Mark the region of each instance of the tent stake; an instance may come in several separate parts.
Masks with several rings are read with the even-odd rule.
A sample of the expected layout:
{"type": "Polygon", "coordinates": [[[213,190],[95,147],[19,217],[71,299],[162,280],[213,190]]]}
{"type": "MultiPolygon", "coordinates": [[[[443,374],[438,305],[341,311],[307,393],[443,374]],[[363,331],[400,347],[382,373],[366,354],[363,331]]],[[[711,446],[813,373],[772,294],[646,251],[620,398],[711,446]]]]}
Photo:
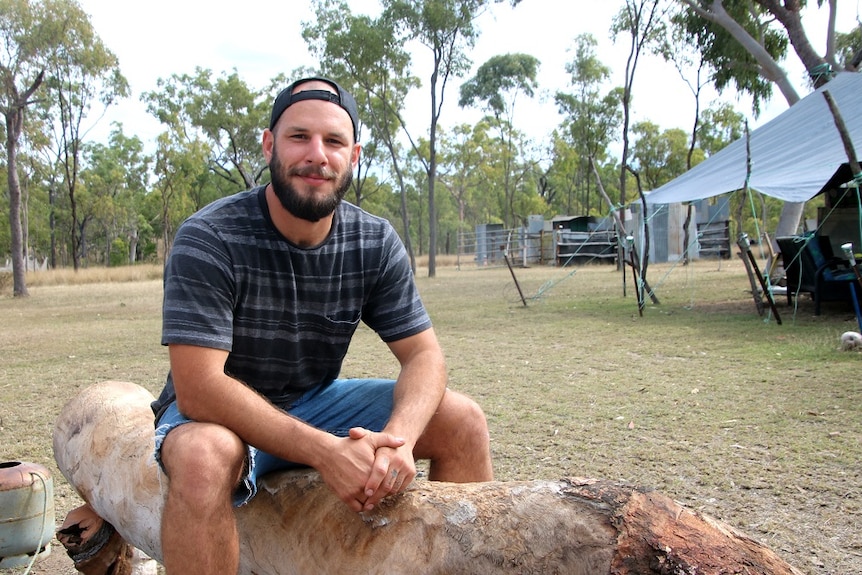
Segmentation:
{"type": "Polygon", "coordinates": [[[508,251],[505,249],[503,249],[503,256],[514,282],[518,292],[521,300],[524,307],[527,307],[527,303],[515,274],[512,266],[510,261],[508,257],[508,251]]]}

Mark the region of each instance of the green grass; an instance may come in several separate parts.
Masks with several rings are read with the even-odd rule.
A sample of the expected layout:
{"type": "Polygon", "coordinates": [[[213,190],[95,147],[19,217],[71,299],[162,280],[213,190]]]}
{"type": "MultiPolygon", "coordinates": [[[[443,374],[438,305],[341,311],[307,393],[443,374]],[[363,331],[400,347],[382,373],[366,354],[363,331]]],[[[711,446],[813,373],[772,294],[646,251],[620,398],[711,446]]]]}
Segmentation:
{"type": "MultiPolygon", "coordinates": [[[[823,316],[813,317],[813,303],[803,299],[795,309],[778,300],[782,323],[757,315],[740,262],[701,262],[689,267],[651,266],[649,277],[661,304],[648,303],[641,318],[629,275],[624,298],[622,277],[609,266],[587,266],[573,270],[541,267],[514,270],[528,303],[523,307],[509,270],[441,267],[433,280],[421,269],[417,281],[447,355],[451,387],[474,396],[484,407],[489,420],[496,473],[500,480],[592,476],[654,487],[693,508],[714,515],[766,543],[807,574],[862,573],[862,463],[862,384],[859,377],[862,354],[837,351],[841,332],[859,329],[850,306],[826,304],[823,316]]],[[[51,452],[52,423],[63,404],[85,385],[107,379],[131,380],[158,393],[167,367],[167,352],[159,345],[161,286],[159,279],[124,281],[94,270],[95,283],[88,283],[81,275],[64,282],[31,283],[29,299],[0,298],[0,355],[0,460],[22,459],[47,465],[55,475],[58,521],[80,502],[55,468],[51,452]]],[[[387,349],[369,329],[360,328],[345,364],[344,376],[394,376],[398,368],[387,349]]]]}

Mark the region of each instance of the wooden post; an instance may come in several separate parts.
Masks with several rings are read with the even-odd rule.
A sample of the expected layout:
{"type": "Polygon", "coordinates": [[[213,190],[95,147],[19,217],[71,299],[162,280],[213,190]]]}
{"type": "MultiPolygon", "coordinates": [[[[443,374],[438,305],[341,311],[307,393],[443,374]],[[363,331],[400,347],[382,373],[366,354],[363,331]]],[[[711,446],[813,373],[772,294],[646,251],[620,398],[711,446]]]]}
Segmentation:
{"type": "Polygon", "coordinates": [[[756,260],[751,250],[749,241],[747,235],[741,234],[737,242],[741,251],[740,256],[743,260],[747,271],[752,288],[752,292],[759,315],[764,315],[763,297],[765,298],[778,324],[783,324],[781,319],[768,284],[761,272],[756,260]],[[758,287],[755,281],[755,276],[758,281],[763,295],[758,291],[758,287]]]}

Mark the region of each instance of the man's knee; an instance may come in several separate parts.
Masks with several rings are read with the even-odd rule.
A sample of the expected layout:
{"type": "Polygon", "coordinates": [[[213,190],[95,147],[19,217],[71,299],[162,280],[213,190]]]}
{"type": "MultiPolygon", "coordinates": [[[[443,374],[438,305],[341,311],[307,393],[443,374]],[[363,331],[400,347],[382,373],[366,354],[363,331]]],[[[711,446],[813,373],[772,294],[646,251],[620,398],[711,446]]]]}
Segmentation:
{"type": "Polygon", "coordinates": [[[238,484],[245,464],[246,454],[246,447],[236,434],[221,426],[202,423],[187,423],[170,431],[165,438],[161,448],[161,461],[165,471],[173,487],[208,488],[231,490],[238,484]]]}
{"type": "Polygon", "coordinates": [[[459,449],[471,451],[487,451],[490,439],[486,417],[481,407],[473,400],[467,396],[447,389],[437,411],[425,431],[424,438],[435,449],[459,449]]]}

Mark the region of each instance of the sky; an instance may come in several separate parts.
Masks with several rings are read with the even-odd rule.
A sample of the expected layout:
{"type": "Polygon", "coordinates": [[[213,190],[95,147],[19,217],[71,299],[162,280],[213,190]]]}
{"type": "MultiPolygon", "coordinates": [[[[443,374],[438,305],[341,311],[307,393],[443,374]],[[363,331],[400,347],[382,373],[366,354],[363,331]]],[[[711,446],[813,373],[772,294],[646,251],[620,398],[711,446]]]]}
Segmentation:
{"type": "MultiPolygon", "coordinates": [[[[122,122],[125,135],[136,135],[149,147],[162,129],[140,100],[141,93],[157,89],[157,80],[176,74],[192,74],[196,67],[208,68],[217,76],[235,71],[253,88],[264,88],[277,73],[290,74],[296,67],[316,65],[301,37],[302,23],[313,19],[310,0],[244,0],[240,3],[215,0],[203,4],[190,0],[149,0],[145,1],[79,0],[102,41],[118,56],[121,70],[130,83],[133,96],[110,109],[89,132],[97,142],[106,140],[114,121],[122,122]]],[[[628,49],[625,37],[613,44],[608,33],[612,18],[622,1],[566,0],[524,0],[514,9],[505,2],[495,6],[479,20],[480,37],[471,55],[473,71],[492,56],[507,53],[529,53],[541,62],[538,79],[541,89],[532,100],[518,100],[514,120],[515,126],[537,140],[543,139],[561,122],[552,95],[570,88],[564,65],[572,59],[574,40],[579,34],[590,32],[599,41],[597,56],[613,73],[607,89],[622,85],[628,49]]],[[[649,120],[663,128],[691,129],[695,98],[674,67],[656,57],[642,56],[634,80],[633,121],[649,120]]],[[[407,101],[406,117],[411,133],[426,134],[430,114],[427,78],[421,66],[431,56],[420,46],[413,60],[415,71],[426,84],[407,101]]],[[[755,128],[788,108],[778,89],[757,119],[750,115],[750,100],[708,93],[701,103],[702,108],[719,100],[733,103],[755,128]]],[[[458,108],[458,84],[448,86],[441,122],[446,127],[479,120],[482,113],[458,108]]],[[[824,52],[827,10],[808,9],[802,20],[816,50],[824,52]]],[[[838,32],[848,32],[860,17],[862,0],[839,0],[838,32]]],[[[802,67],[793,53],[785,66],[801,97],[808,93],[802,67]]],[[[353,14],[376,14],[377,0],[348,0],[353,14]]]]}

